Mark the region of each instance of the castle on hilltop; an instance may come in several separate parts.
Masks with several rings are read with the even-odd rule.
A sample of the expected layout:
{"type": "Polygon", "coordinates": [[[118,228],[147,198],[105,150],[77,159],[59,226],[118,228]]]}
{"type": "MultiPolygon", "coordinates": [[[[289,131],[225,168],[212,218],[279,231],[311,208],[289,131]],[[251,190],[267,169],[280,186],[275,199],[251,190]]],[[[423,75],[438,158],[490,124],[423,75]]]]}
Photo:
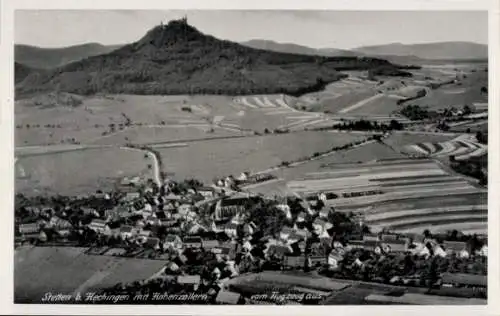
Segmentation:
{"type": "MultiPolygon", "coordinates": [[[[181,18],[176,20],[172,20],[168,23],[173,22],[179,23],[184,25],[188,25],[187,15],[185,15],[181,18]]],[[[167,25],[162,21],[161,20],[160,26],[164,27],[167,25]]]]}

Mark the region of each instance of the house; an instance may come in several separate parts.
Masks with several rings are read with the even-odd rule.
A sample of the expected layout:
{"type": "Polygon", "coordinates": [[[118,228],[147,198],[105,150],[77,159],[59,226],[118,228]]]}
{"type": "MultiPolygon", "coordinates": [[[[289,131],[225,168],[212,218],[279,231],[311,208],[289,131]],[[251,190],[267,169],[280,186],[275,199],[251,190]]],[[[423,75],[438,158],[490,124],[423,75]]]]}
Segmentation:
{"type": "Polygon", "coordinates": [[[339,267],[339,263],[343,260],[343,255],[340,253],[336,251],[332,251],[329,255],[327,259],[327,262],[330,268],[332,269],[336,269],[339,267]]]}
{"type": "Polygon", "coordinates": [[[288,241],[288,237],[295,231],[291,228],[286,226],[285,227],[284,226],[280,232],[280,239],[285,240],[283,241],[288,241]]]}
{"type": "Polygon", "coordinates": [[[467,251],[467,243],[463,242],[455,241],[444,241],[442,245],[444,249],[447,253],[449,255],[455,253],[455,254],[459,254],[464,251],[467,251]]]}
{"type": "Polygon", "coordinates": [[[213,198],[216,194],[215,189],[211,187],[201,187],[197,189],[197,192],[206,199],[209,199],[213,198]]]}
{"type": "Polygon", "coordinates": [[[487,288],[487,275],[480,275],[461,273],[450,273],[446,272],[441,275],[441,282],[444,287],[464,287],[483,288],[487,288]]]}
{"type": "Polygon", "coordinates": [[[292,216],[290,207],[285,203],[281,203],[276,205],[276,208],[284,213],[286,218],[289,220],[292,219],[292,216]]]}
{"type": "Polygon", "coordinates": [[[264,251],[266,255],[274,255],[278,257],[283,257],[285,256],[293,253],[293,250],[290,245],[276,244],[271,244],[267,246],[267,247],[264,251]]]}
{"type": "Polygon", "coordinates": [[[202,243],[202,248],[205,250],[211,250],[211,249],[219,246],[220,245],[219,241],[215,240],[203,240],[202,243]]]}
{"type": "Polygon", "coordinates": [[[179,214],[185,217],[189,215],[188,214],[193,208],[193,206],[189,204],[181,204],[177,209],[179,214]]]}
{"type": "Polygon", "coordinates": [[[389,253],[393,252],[400,253],[408,251],[407,246],[407,241],[403,240],[393,240],[391,241],[386,241],[381,243],[381,246],[384,253],[389,253]]]}
{"type": "Polygon", "coordinates": [[[327,219],[329,215],[332,211],[331,207],[327,206],[324,206],[319,212],[319,216],[322,218],[327,219]]]}
{"type": "Polygon", "coordinates": [[[488,255],[488,246],[486,244],[481,247],[481,249],[476,253],[480,256],[482,256],[487,257],[488,255]]]}
{"type": "Polygon", "coordinates": [[[153,249],[157,250],[160,249],[160,239],[156,237],[147,237],[146,240],[143,245],[146,248],[153,249]]]}
{"type": "Polygon", "coordinates": [[[146,223],[148,223],[150,225],[161,225],[161,221],[160,219],[155,216],[157,215],[151,215],[146,218],[146,223]]]}
{"type": "Polygon", "coordinates": [[[131,238],[135,236],[137,232],[137,229],[133,227],[128,225],[125,225],[120,227],[119,233],[122,238],[122,239],[126,239],[131,238]]]}
{"type": "Polygon", "coordinates": [[[88,226],[88,228],[98,233],[102,233],[103,234],[111,231],[105,220],[95,219],[94,218],[88,226]]]}
{"type": "Polygon", "coordinates": [[[127,192],[124,198],[125,201],[130,202],[134,201],[140,198],[140,193],[138,192],[127,192]]]}
{"type": "Polygon", "coordinates": [[[252,235],[258,230],[256,224],[252,222],[248,223],[245,223],[243,227],[243,231],[245,235],[252,235]]]}
{"type": "Polygon", "coordinates": [[[310,215],[314,215],[316,212],[310,207],[309,203],[306,203],[308,202],[302,200],[299,204],[300,204],[300,206],[304,209],[306,213],[310,215]]]}
{"type": "Polygon", "coordinates": [[[302,223],[305,222],[307,218],[307,214],[305,212],[301,212],[297,215],[296,222],[302,223]]]}
{"type": "Polygon", "coordinates": [[[326,231],[334,226],[330,223],[322,219],[318,218],[316,218],[313,223],[313,228],[316,234],[319,235],[320,235],[325,231],[326,231]]]}
{"type": "Polygon", "coordinates": [[[364,234],[363,237],[363,241],[379,241],[380,239],[378,235],[376,234],[364,234]]]}
{"type": "Polygon", "coordinates": [[[178,225],[178,221],[175,219],[163,219],[165,220],[161,220],[161,226],[169,227],[173,227],[177,225],[178,225]]]}
{"type": "Polygon", "coordinates": [[[363,249],[364,247],[364,241],[362,240],[349,240],[348,243],[347,248],[354,249],[363,249]]]}
{"type": "Polygon", "coordinates": [[[199,234],[207,230],[205,227],[198,223],[193,221],[188,223],[187,223],[184,228],[185,232],[189,235],[194,235],[199,234]]]}
{"type": "Polygon", "coordinates": [[[166,271],[173,272],[175,272],[179,270],[179,266],[174,262],[170,261],[172,262],[167,263],[165,267],[166,271]]]}
{"type": "Polygon", "coordinates": [[[440,245],[435,245],[433,249],[434,255],[435,256],[446,257],[447,255],[447,254],[440,245]]]}
{"type": "Polygon", "coordinates": [[[153,233],[149,230],[146,230],[142,229],[138,232],[138,236],[141,237],[146,237],[146,238],[151,236],[152,234],[153,233]]]}
{"type": "Polygon", "coordinates": [[[230,222],[224,226],[224,232],[228,237],[232,238],[236,238],[237,236],[237,230],[239,225],[238,225],[234,223],[230,222]]]}
{"type": "Polygon", "coordinates": [[[183,245],[181,238],[178,235],[170,234],[168,235],[167,235],[164,241],[164,248],[181,249],[183,245]]]}
{"type": "Polygon", "coordinates": [[[225,290],[220,290],[216,297],[216,303],[226,305],[236,305],[242,302],[241,294],[238,293],[225,290]]]}
{"type": "Polygon", "coordinates": [[[285,268],[294,269],[302,269],[304,268],[306,263],[306,259],[305,256],[290,256],[286,255],[283,259],[283,265],[285,268]]]}
{"type": "Polygon", "coordinates": [[[311,266],[314,267],[323,265],[327,264],[327,256],[319,255],[310,255],[308,258],[311,266]]]}
{"type": "Polygon", "coordinates": [[[19,225],[19,232],[22,234],[28,234],[37,233],[40,231],[40,227],[38,223],[26,223],[28,224],[23,224],[19,225]]]}
{"type": "Polygon", "coordinates": [[[199,286],[201,282],[201,278],[200,275],[181,275],[177,277],[177,283],[187,288],[187,290],[192,291],[197,291],[199,286]]]}
{"type": "Polygon", "coordinates": [[[189,236],[191,237],[187,237],[183,238],[183,244],[185,248],[197,249],[202,248],[202,241],[201,237],[197,236],[189,236]]]}
{"type": "Polygon", "coordinates": [[[398,240],[400,240],[398,235],[397,234],[383,233],[380,236],[380,241],[385,242],[390,242],[398,240]]]}
{"type": "Polygon", "coordinates": [[[68,220],[62,219],[61,218],[57,216],[53,216],[50,220],[49,222],[50,226],[56,229],[56,230],[60,230],[69,229],[73,226],[68,220]]]}

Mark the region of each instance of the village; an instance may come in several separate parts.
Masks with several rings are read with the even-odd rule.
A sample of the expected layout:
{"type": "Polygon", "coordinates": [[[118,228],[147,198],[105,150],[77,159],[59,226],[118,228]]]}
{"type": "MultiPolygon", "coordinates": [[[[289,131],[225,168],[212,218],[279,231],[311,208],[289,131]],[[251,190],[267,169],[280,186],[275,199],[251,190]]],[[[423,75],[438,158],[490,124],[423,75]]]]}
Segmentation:
{"type": "MultiPolygon", "coordinates": [[[[336,211],[322,202],[327,198],[324,193],[300,198],[296,196],[278,196],[271,198],[245,192],[240,189],[242,185],[272,179],[270,175],[242,173],[238,178],[231,176],[217,180],[209,187],[194,179],[177,182],[167,178],[159,186],[153,181],[137,177],[122,179],[114,192],[97,192],[93,195],[76,197],[28,198],[18,194],[16,198],[16,246],[57,247],[85,247],[87,255],[164,260],[165,266],[149,279],[102,289],[104,294],[135,295],[166,293],[173,295],[203,294],[185,303],[253,304],[251,299],[263,291],[242,291],[230,285],[230,281],[244,275],[273,271],[312,273],[330,278],[406,286],[433,291],[447,289],[454,293],[449,296],[486,298],[487,262],[487,239],[483,236],[468,236],[456,231],[438,235],[425,231],[420,234],[399,234],[385,231],[374,234],[357,214],[336,211]]],[[[283,296],[268,294],[266,303],[277,304],[283,301],[283,296]]],[[[287,304],[295,302],[304,303],[304,296],[292,295],[286,300],[287,304]]],[[[326,295],[317,295],[313,301],[318,302],[326,295]]]]}

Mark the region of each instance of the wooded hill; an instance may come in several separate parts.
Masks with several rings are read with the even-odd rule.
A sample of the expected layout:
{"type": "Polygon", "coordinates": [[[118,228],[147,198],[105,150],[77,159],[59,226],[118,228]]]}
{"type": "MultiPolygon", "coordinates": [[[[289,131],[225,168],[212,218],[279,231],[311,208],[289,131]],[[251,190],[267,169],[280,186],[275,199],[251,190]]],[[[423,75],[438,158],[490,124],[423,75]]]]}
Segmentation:
{"type": "Polygon", "coordinates": [[[22,79],[24,72],[16,78],[16,89],[17,97],[38,92],[59,91],[87,95],[98,93],[157,94],[225,94],[229,95],[279,93],[298,95],[322,89],[325,84],[338,80],[344,76],[338,71],[349,70],[371,69],[382,65],[391,66],[389,62],[383,59],[363,57],[328,57],[281,53],[251,48],[203,34],[184,20],[174,20],[165,25],[155,27],[139,40],[106,54],[91,57],[48,71],[32,71],[22,79]]]}

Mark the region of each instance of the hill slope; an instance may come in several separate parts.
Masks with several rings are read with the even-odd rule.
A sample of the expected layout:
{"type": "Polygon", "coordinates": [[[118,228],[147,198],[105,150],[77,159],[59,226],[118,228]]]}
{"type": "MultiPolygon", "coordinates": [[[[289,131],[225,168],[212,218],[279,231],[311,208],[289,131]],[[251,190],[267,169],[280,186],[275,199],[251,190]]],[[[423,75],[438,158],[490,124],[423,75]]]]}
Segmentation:
{"type": "Polygon", "coordinates": [[[96,43],[88,43],[85,44],[59,48],[44,48],[27,45],[15,44],[15,61],[33,68],[47,69],[59,67],[63,65],[89,57],[108,53],[120,47],[122,45],[113,45],[107,46],[96,43]]]}
{"type": "Polygon", "coordinates": [[[55,90],[80,94],[109,93],[152,94],[230,94],[286,93],[296,95],[320,89],[327,83],[343,77],[337,70],[358,69],[367,69],[390,64],[385,60],[374,58],[340,57],[323,57],[287,54],[254,49],[232,42],[220,40],[202,33],[182,20],[175,20],[168,24],[155,27],[137,42],[124,46],[108,54],[91,57],[58,68],[33,81],[28,77],[16,86],[16,93],[21,94],[55,90]]]}
{"type": "Polygon", "coordinates": [[[403,56],[408,56],[410,55],[425,59],[483,59],[488,57],[488,46],[486,45],[468,42],[437,42],[435,43],[415,44],[407,45],[399,43],[388,44],[386,45],[370,46],[360,47],[353,50],[356,52],[376,56],[390,55],[403,56]]]}

